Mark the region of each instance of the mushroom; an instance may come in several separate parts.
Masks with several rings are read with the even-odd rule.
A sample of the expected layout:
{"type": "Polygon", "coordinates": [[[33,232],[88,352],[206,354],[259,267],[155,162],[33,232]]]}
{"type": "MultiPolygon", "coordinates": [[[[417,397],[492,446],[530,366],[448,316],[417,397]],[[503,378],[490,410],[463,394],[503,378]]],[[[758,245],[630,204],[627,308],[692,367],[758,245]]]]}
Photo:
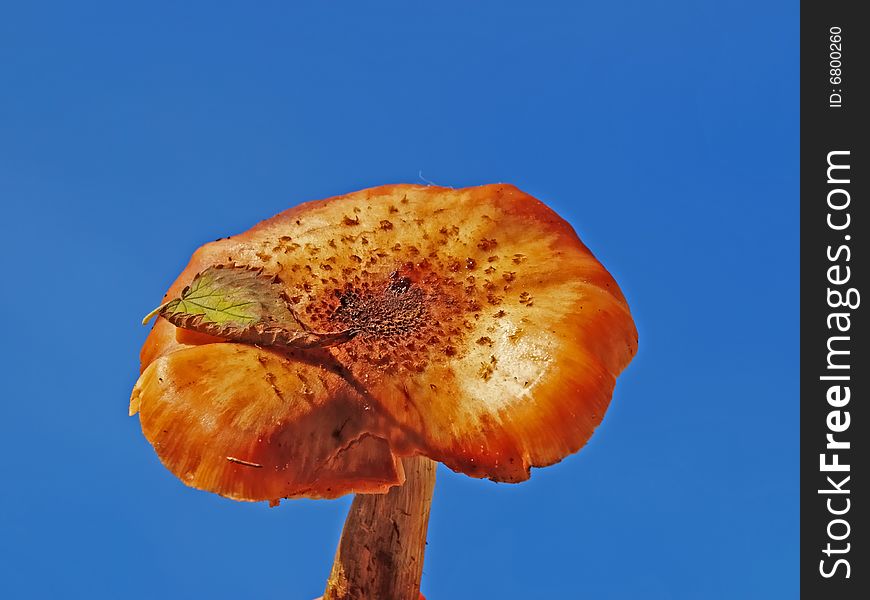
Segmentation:
{"type": "Polygon", "coordinates": [[[356,493],[324,598],[417,598],[436,461],[467,475],[506,483],[528,480],[531,468],[548,466],[581,449],[604,416],[618,376],[637,352],[637,333],[625,299],[613,278],[579,239],[571,226],[538,200],[507,184],[458,189],[391,184],[294,207],[236,236],[203,245],[168,291],[141,354],[142,371],[131,397],[130,414],[139,413],[142,430],[165,466],[188,485],[238,500],[279,502],[283,498],[331,498],[356,493]]]}

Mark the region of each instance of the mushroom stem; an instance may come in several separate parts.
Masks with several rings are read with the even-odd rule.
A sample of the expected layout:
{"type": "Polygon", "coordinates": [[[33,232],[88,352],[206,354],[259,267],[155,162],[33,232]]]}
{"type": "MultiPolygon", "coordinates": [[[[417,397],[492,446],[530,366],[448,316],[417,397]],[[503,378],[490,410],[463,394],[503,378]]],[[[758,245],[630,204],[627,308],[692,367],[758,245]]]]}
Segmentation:
{"type": "Polygon", "coordinates": [[[386,494],[359,494],[355,496],[345,523],[323,600],[418,600],[432,495],[435,481],[436,462],[421,456],[403,458],[406,480],[404,484],[393,488],[386,494]]]}

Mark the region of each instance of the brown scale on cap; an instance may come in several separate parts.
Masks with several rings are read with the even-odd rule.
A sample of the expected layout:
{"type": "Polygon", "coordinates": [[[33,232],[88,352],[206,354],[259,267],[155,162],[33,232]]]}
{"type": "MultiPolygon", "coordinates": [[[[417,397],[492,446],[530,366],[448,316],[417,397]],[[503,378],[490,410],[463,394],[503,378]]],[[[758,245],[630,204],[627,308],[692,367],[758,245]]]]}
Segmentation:
{"type": "MultiPolygon", "coordinates": [[[[547,466],[580,449],[603,417],[618,375],[637,351],[637,335],[629,310],[616,283],[566,223],[542,203],[507,184],[459,190],[395,184],[297,206],[237,236],[202,246],[166,296],[173,297],[207,266],[233,262],[279,276],[292,311],[314,331],[356,330],[357,335],[346,343],[323,350],[338,375],[356,395],[359,410],[376,416],[366,423],[371,438],[383,441],[396,456],[423,454],[469,475],[504,481],[528,479],[530,466],[547,466]]],[[[160,318],[142,350],[142,368],[194,345],[220,341],[181,330],[160,318]]],[[[240,466],[250,478],[257,478],[262,470],[240,466]]],[[[394,463],[373,456],[388,474],[394,463]]],[[[348,489],[360,489],[360,481],[350,479],[348,489]]],[[[190,438],[186,443],[207,445],[209,441],[190,438]]],[[[144,412],[148,399],[140,392],[139,400],[144,412]]]]}

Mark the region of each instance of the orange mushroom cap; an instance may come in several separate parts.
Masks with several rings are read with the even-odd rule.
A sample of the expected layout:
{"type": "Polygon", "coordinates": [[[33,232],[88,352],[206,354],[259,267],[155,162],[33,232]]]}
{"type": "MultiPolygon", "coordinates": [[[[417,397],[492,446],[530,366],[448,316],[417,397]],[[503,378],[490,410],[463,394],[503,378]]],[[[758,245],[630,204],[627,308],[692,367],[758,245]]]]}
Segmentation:
{"type": "Polygon", "coordinates": [[[219,265],[243,266],[276,277],[290,310],[314,332],[352,331],[355,335],[339,345],[311,350],[238,343],[177,327],[164,318],[158,319],[141,352],[142,374],[132,394],[131,415],[139,410],[143,431],[166,466],[189,485],[243,500],[275,500],[286,497],[332,497],[350,492],[380,492],[403,481],[399,456],[422,454],[468,475],[513,483],[528,479],[531,467],[549,466],[581,448],[604,416],[618,376],[637,352],[637,333],[627,305],[615,281],[579,239],[570,225],[539,201],[512,186],[500,184],[461,189],[400,185],[383,186],[294,207],[242,234],[201,246],[166,295],[176,298],[198,273],[219,265]]]}

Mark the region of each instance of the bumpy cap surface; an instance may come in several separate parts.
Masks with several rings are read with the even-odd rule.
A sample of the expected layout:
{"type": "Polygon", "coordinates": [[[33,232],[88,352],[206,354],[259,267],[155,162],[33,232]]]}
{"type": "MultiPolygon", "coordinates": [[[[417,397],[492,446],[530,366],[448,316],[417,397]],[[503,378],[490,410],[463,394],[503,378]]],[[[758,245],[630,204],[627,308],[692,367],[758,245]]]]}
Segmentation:
{"type": "Polygon", "coordinates": [[[508,184],[457,189],[394,184],[299,205],[236,236],[201,246],[165,297],[177,298],[198,274],[217,266],[241,266],[275,278],[292,313],[312,332],[354,332],[335,346],[305,349],[234,342],[177,327],[163,317],[157,321],[141,352],[143,373],[132,394],[131,414],[139,410],[143,431],[166,466],[189,485],[243,500],[275,500],[286,497],[332,497],[351,492],[381,492],[403,480],[399,456],[422,454],[468,475],[508,482],[527,480],[531,468],[549,465],[582,448],[603,417],[618,377],[637,351],[637,333],[627,305],[615,281],[564,220],[539,201],[508,184]]]}

